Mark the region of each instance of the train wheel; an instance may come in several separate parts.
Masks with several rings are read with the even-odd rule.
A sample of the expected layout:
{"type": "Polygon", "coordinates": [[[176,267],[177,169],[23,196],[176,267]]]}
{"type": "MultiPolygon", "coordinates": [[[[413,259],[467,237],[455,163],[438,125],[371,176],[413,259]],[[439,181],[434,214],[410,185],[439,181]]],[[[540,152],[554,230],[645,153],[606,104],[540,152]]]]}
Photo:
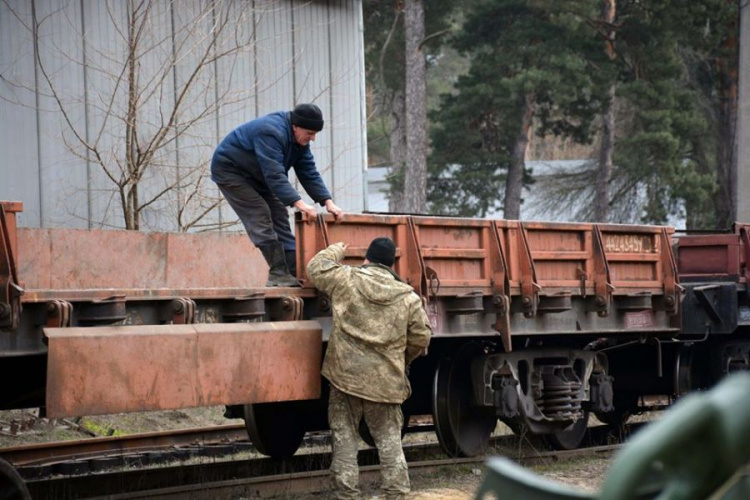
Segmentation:
{"type": "Polygon", "coordinates": [[[31,500],[30,494],[23,479],[13,467],[9,463],[0,458],[0,497],[4,500],[31,500]]]}
{"type": "Polygon", "coordinates": [[[244,405],[243,410],[246,428],[250,439],[260,453],[276,458],[285,458],[294,455],[301,444],[306,430],[303,418],[305,414],[299,402],[276,402],[244,405]]]}
{"type": "Polygon", "coordinates": [[[573,424],[572,428],[568,430],[552,434],[546,435],[545,438],[550,445],[557,450],[570,450],[578,448],[584,439],[588,427],[589,415],[589,411],[584,411],[583,416],[573,424]]]}
{"type": "Polygon", "coordinates": [[[486,449],[490,436],[496,425],[497,421],[493,408],[486,409],[477,407],[472,404],[472,389],[470,369],[471,359],[483,351],[478,344],[472,343],[461,347],[453,358],[445,358],[441,360],[435,373],[433,388],[433,419],[440,444],[445,453],[453,457],[465,456],[469,457],[478,455],[486,449]]]}
{"type": "Polygon", "coordinates": [[[683,344],[678,351],[675,364],[674,385],[674,393],[677,399],[689,393],[694,388],[693,373],[693,366],[694,350],[692,345],[687,344],[683,344]]]}

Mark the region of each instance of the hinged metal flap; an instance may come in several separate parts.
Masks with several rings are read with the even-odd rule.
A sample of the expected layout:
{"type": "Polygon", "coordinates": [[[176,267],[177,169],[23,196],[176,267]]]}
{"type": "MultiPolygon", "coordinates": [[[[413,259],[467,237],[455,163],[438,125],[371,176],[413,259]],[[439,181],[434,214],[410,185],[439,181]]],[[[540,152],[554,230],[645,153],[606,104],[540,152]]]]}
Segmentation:
{"type": "Polygon", "coordinates": [[[322,329],[317,321],[286,321],[258,323],[115,326],[80,328],[44,328],[49,344],[46,403],[49,418],[191,407],[311,399],[320,397],[320,371],[322,355],[322,329]]]}

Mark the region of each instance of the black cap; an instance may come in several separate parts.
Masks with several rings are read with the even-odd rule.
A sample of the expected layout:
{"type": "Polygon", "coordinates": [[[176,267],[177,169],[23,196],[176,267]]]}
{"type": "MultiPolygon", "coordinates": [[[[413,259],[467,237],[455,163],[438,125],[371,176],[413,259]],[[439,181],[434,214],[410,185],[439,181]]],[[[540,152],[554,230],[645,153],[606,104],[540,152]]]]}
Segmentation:
{"type": "Polygon", "coordinates": [[[291,112],[291,123],[304,129],[311,130],[317,132],[322,131],[324,124],[324,122],[320,108],[314,104],[299,104],[291,112]]]}
{"type": "Polygon", "coordinates": [[[391,268],[395,261],[396,247],[394,243],[390,238],[384,237],[379,237],[372,241],[366,253],[366,259],[371,262],[381,264],[391,268]]]}

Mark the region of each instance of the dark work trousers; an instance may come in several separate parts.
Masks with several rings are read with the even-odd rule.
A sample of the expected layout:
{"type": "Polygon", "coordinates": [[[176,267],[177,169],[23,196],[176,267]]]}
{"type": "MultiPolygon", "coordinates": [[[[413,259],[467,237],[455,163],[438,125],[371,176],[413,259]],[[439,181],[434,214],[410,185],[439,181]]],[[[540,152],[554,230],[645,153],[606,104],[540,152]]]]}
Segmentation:
{"type": "Polygon", "coordinates": [[[242,222],[250,239],[257,248],[280,240],[285,251],[295,251],[295,238],[289,223],[289,216],[287,208],[276,196],[271,193],[261,194],[249,184],[236,183],[228,184],[216,184],[225,198],[242,222]]]}

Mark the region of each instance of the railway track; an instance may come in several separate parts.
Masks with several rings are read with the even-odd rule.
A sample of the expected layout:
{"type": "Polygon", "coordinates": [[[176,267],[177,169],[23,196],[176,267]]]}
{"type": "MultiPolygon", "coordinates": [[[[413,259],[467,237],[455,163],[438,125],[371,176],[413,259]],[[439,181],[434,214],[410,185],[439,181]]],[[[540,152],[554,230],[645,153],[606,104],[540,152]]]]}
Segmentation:
{"type": "MultiPolygon", "coordinates": [[[[16,465],[25,478],[33,499],[73,499],[102,497],[119,499],[154,498],[209,498],[267,497],[318,492],[328,490],[329,444],[327,433],[309,434],[299,454],[289,459],[281,460],[260,457],[247,439],[242,426],[227,425],[217,427],[110,438],[89,439],[75,442],[28,446],[4,449],[2,456],[16,465]]],[[[493,438],[488,454],[504,454],[525,465],[547,463],[595,454],[611,454],[620,445],[611,443],[620,440],[610,427],[591,427],[587,441],[588,447],[569,451],[540,451],[544,445],[533,437],[501,436],[493,438]]],[[[486,457],[446,459],[437,442],[405,445],[405,453],[413,474],[430,474],[436,470],[463,465],[481,466],[486,457]]],[[[376,482],[380,476],[375,449],[361,450],[359,458],[363,482],[376,482]]]]}
{"type": "MultiPolygon", "coordinates": [[[[198,484],[185,485],[96,497],[101,499],[122,500],[151,499],[176,500],[188,497],[197,500],[213,500],[223,498],[272,497],[318,493],[330,490],[328,467],[319,470],[205,482],[198,484]]],[[[483,457],[426,460],[408,460],[411,474],[420,474],[426,476],[433,476],[442,469],[464,465],[480,467],[488,457],[483,457]]],[[[594,454],[610,456],[620,445],[609,445],[600,447],[566,451],[547,452],[521,457],[518,462],[527,465],[540,461],[556,461],[594,454]]],[[[380,480],[380,467],[376,465],[360,466],[360,482],[366,485],[373,485],[380,480]]]]}
{"type": "MultiPolygon", "coordinates": [[[[33,499],[66,499],[97,498],[122,499],[171,498],[214,499],[226,498],[269,497],[317,493],[330,489],[328,480],[330,459],[329,452],[297,456],[290,460],[245,459],[154,467],[29,481],[28,485],[33,499]]],[[[406,454],[412,474],[431,475],[440,469],[465,465],[480,467],[487,457],[461,458],[429,458],[441,455],[437,442],[426,445],[407,447],[406,454]]],[[[609,456],[620,445],[607,445],[598,447],[565,451],[535,452],[514,458],[525,466],[542,462],[555,462],[593,454],[609,456]]],[[[361,478],[364,483],[376,483],[379,479],[379,468],[374,450],[362,450],[360,454],[361,478]]]]}
{"type": "Polygon", "coordinates": [[[102,437],[0,448],[0,457],[16,466],[29,470],[33,467],[74,459],[96,458],[103,455],[108,455],[132,453],[198,445],[214,445],[247,442],[247,434],[244,424],[233,424],[180,430],[154,432],[112,437],[102,437]]]}

